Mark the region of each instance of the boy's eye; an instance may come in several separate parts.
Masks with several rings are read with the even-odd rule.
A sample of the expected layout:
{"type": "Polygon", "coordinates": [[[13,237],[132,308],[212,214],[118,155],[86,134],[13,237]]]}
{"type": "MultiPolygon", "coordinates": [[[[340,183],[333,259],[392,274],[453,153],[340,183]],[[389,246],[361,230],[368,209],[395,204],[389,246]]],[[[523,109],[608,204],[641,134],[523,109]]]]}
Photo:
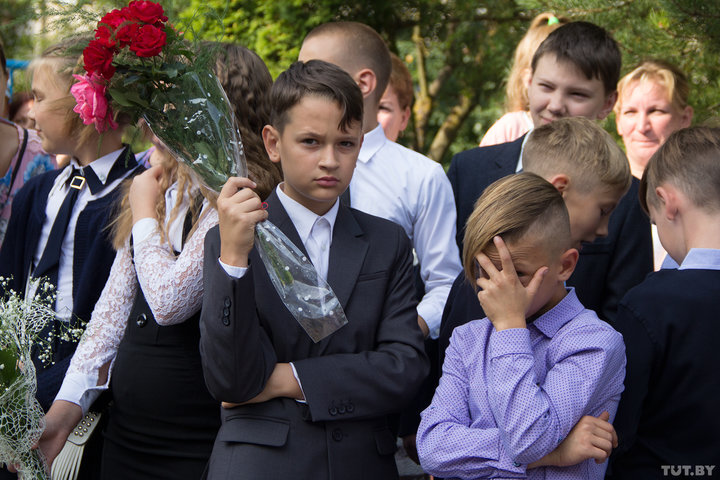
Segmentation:
{"type": "Polygon", "coordinates": [[[379,110],[388,111],[386,112],[391,112],[391,108],[390,107],[386,105],[380,104],[379,106],[379,110]]]}
{"type": "Polygon", "coordinates": [[[302,143],[306,145],[315,145],[318,143],[316,139],[312,138],[305,138],[301,140],[302,143]]]}
{"type": "Polygon", "coordinates": [[[355,142],[351,141],[341,141],[340,144],[341,147],[347,148],[351,148],[355,146],[355,142]]]}

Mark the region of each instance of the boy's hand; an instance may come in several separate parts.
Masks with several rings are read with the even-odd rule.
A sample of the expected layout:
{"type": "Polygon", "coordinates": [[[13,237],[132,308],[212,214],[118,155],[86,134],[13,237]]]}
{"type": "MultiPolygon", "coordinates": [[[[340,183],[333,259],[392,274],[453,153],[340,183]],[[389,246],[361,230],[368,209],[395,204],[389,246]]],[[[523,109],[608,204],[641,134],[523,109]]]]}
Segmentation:
{"type": "Polygon", "coordinates": [[[162,166],[154,166],[133,178],[129,192],[129,202],[133,217],[133,224],[139,220],[145,218],[157,218],[156,209],[156,205],[159,200],[160,194],[160,177],[163,171],[162,166]]]}
{"type": "Polygon", "coordinates": [[[239,403],[222,402],[222,408],[233,408],[241,405],[265,402],[274,398],[283,397],[292,398],[298,400],[305,400],[304,396],[299,384],[295,377],[290,363],[277,363],[262,392],[253,398],[245,402],[238,404],[239,403]]]}
{"type": "Polygon", "coordinates": [[[599,464],[605,462],[612,451],[618,444],[618,438],[613,426],[609,422],[609,414],[606,410],[597,417],[587,416],[582,417],[559,446],[552,452],[538,461],[528,466],[530,468],[549,465],[563,467],[575,465],[592,458],[599,464]]]}
{"type": "Polygon", "coordinates": [[[219,228],[221,243],[220,259],[223,263],[234,266],[243,267],[248,267],[248,256],[253,247],[254,239],[254,228],[256,224],[266,219],[268,215],[266,211],[262,209],[262,202],[256,193],[251,189],[256,187],[255,182],[243,177],[230,177],[222,189],[217,200],[217,207],[219,219],[219,228]]]}
{"type": "Polygon", "coordinates": [[[544,276],[548,270],[546,266],[537,270],[527,287],[523,286],[518,277],[514,267],[510,253],[501,237],[497,236],[493,239],[501,261],[501,270],[498,270],[491,260],[483,253],[479,253],[475,258],[486,275],[480,275],[476,282],[481,289],[477,295],[485,313],[488,317],[497,331],[512,328],[526,328],[526,314],[534,297],[538,290],[544,276]]]}

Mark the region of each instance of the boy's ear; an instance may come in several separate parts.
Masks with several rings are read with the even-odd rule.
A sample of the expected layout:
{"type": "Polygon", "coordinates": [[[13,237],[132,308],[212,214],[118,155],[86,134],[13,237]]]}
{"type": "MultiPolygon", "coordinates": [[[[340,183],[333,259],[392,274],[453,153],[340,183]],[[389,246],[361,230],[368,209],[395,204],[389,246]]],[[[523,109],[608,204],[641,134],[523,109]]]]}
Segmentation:
{"type": "Polygon", "coordinates": [[[563,282],[568,280],[574,271],[575,267],[576,267],[579,256],[578,250],[574,248],[570,248],[564,252],[561,256],[560,261],[561,267],[558,276],[558,280],[563,282]]]}
{"type": "Polygon", "coordinates": [[[568,188],[570,183],[570,178],[565,174],[559,173],[561,174],[556,174],[550,177],[548,180],[562,195],[568,188]]]}
{"type": "Polygon", "coordinates": [[[271,125],[265,125],[262,131],[262,136],[264,144],[270,160],[275,163],[280,163],[280,155],[278,147],[278,144],[280,140],[280,135],[277,129],[276,129],[271,125]]]}
{"type": "Polygon", "coordinates": [[[377,79],[375,74],[373,70],[366,68],[358,71],[355,78],[356,82],[360,88],[364,99],[368,97],[368,96],[372,95],[375,90],[377,86],[377,79]]]}
{"type": "Polygon", "coordinates": [[[676,190],[670,185],[664,184],[655,188],[655,192],[661,203],[662,204],[661,209],[662,214],[670,221],[674,220],[678,212],[679,199],[676,190]]]}
{"type": "Polygon", "coordinates": [[[613,91],[610,95],[607,96],[601,110],[598,114],[596,120],[602,120],[607,117],[612,110],[617,100],[618,96],[617,91],[613,91]]]}

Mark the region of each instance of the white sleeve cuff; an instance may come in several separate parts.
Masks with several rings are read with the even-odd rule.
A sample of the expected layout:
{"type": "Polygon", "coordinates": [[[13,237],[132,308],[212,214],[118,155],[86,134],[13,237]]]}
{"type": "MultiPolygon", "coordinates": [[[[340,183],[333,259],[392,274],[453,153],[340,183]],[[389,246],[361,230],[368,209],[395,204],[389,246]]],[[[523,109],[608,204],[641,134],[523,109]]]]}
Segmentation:
{"type": "MultiPolygon", "coordinates": [[[[293,374],[298,384],[299,385],[304,398],[306,398],[302,385],[301,381],[294,365],[291,361],[290,363],[293,373],[293,374]]],[[[296,402],[301,403],[307,403],[306,400],[302,400],[296,399],[296,402]]]]}
{"type": "Polygon", "coordinates": [[[139,220],[133,225],[132,230],[132,235],[134,244],[139,244],[145,241],[150,238],[153,234],[157,232],[158,228],[158,223],[157,219],[148,217],[139,220]]]}
{"type": "Polygon", "coordinates": [[[59,391],[54,400],[64,400],[79,405],[82,409],[84,415],[88,411],[90,407],[103,391],[107,389],[108,385],[97,386],[97,377],[93,375],[85,375],[75,372],[66,374],[66,375],[59,391]]]}
{"type": "Polygon", "coordinates": [[[218,257],[218,262],[226,273],[230,276],[234,278],[242,278],[246,273],[249,267],[242,267],[229,265],[222,262],[218,257]]]}

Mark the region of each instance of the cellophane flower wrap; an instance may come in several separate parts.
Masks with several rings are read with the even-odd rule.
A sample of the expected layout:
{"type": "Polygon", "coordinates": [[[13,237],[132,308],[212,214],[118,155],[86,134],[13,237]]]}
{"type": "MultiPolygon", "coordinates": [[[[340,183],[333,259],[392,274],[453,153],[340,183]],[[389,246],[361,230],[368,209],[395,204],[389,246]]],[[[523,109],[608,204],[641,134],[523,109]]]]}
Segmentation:
{"type": "MultiPolygon", "coordinates": [[[[86,75],[82,81],[91,82],[97,77],[103,78],[110,108],[129,114],[133,121],[143,117],[153,132],[177,158],[184,162],[209,189],[218,193],[230,176],[248,176],[246,161],[234,111],[212,68],[216,52],[211,47],[191,44],[168,22],[161,5],[148,1],[133,1],[127,7],[107,13],[96,26],[95,37],[83,52],[86,75]]],[[[311,262],[277,227],[266,221],[256,225],[255,244],[276,290],[282,301],[314,342],[318,342],[347,323],[345,313],[331,288],[317,273],[311,262]]],[[[94,122],[99,133],[109,126],[100,107],[98,115],[84,119],[86,125],[94,122]]],[[[81,98],[76,95],[80,111],[87,112],[93,109],[80,106],[81,98]]]]}
{"type": "MultiPolygon", "coordinates": [[[[41,332],[55,320],[53,287],[42,280],[37,294],[30,300],[23,299],[15,292],[8,287],[8,281],[0,277],[0,291],[3,295],[0,299],[0,463],[16,465],[24,480],[48,478],[44,458],[39,449],[33,449],[44,429],[44,413],[35,397],[37,386],[35,368],[31,356],[34,349],[39,352],[40,360],[49,362],[51,349],[52,338],[41,338],[41,332]]],[[[64,340],[78,339],[83,329],[68,329],[60,334],[64,340]]]]}

